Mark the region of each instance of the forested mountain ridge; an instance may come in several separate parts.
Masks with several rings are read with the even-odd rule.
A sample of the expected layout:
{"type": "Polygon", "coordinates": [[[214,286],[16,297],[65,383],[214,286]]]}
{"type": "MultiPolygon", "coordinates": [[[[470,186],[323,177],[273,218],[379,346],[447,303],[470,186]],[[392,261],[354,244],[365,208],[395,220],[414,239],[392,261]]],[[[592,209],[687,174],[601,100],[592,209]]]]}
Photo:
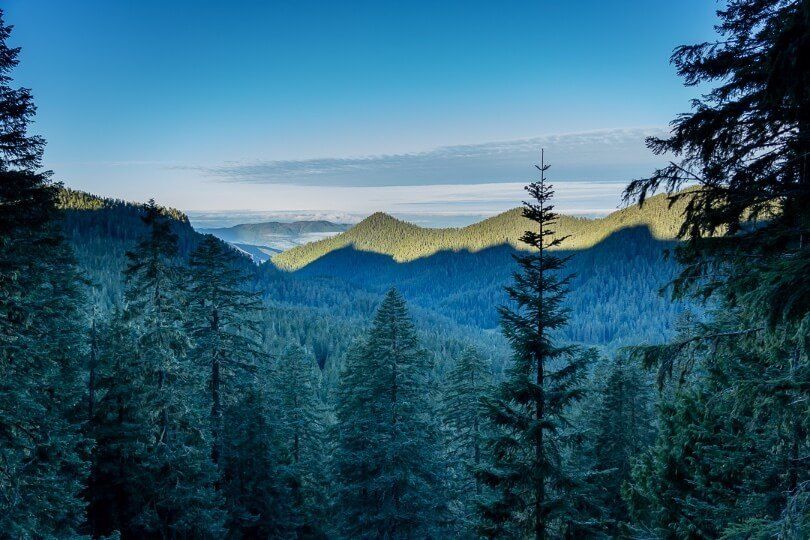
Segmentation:
{"type": "MultiPolygon", "coordinates": [[[[665,257],[665,250],[674,246],[676,242],[655,240],[646,226],[622,229],[590,248],[574,251],[564,251],[561,255],[573,255],[566,265],[566,272],[575,274],[569,286],[573,292],[566,301],[571,311],[571,324],[561,330],[563,340],[613,349],[640,342],[657,343],[670,337],[678,319],[687,307],[685,303],[669,301],[658,292],[676,275],[678,265],[665,257]]],[[[294,272],[275,271],[304,282],[330,279],[380,294],[395,286],[412,304],[440,314],[457,323],[495,331],[500,322],[497,313],[492,307],[503,305],[507,300],[503,287],[508,283],[515,268],[513,255],[520,252],[508,244],[477,251],[444,251],[409,262],[397,262],[388,256],[348,247],[339,249],[294,272]]]]}
{"type": "MultiPolygon", "coordinates": [[[[515,267],[512,255],[517,249],[509,242],[478,250],[445,250],[406,262],[398,262],[390,256],[348,247],[336,249],[296,272],[279,271],[274,265],[253,266],[246,255],[243,260],[254,286],[272,311],[274,320],[268,319],[267,340],[274,351],[291,338],[315,353],[319,364],[335,378],[350,339],[341,335],[372,314],[376,302],[391,287],[397,287],[418,313],[417,324],[438,350],[457,349],[472,342],[487,352],[497,371],[501,367],[504,342],[496,330],[499,323],[496,307],[506,302],[503,286],[508,282],[515,267]]],[[[654,197],[640,211],[634,206],[601,219],[561,218],[565,222],[581,228],[590,225],[596,237],[604,232],[595,228],[598,223],[616,229],[588,248],[567,251],[574,256],[566,269],[575,275],[571,288],[577,292],[568,299],[572,323],[561,332],[564,340],[611,350],[634,343],[660,343],[670,336],[686,305],[668,302],[658,292],[677,272],[677,265],[663,256],[674,241],[661,239],[677,228],[664,199],[654,197]],[[631,223],[656,223],[655,228],[631,223]]],[[[146,205],[108,199],[65,188],[59,192],[59,205],[63,212],[63,230],[92,286],[94,303],[105,311],[121,303],[123,287],[120,271],[127,253],[146,230],[140,218],[146,205]]],[[[391,245],[434,229],[423,229],[378,212],[342,236],[358,231],[387,231],[391,245]]],[[[172,208],[160,208],[171,220],[173,230],[178,236],[179,255],[184,258],[206,237],[193,229],[184,213],[172,208]]],[[[511,227],[519,227],[521,217],[513,210],[464,229],[444,229],[453,232],[477,227],[490,232],[492,239],[502,225],[509,236],[508,220],[517,218],[511,227]]],[[[441,371],[443,360],[436,363],[441,371]]]]}
{"type": "MultiPolygon", "coordinates": [[[[56,203],[58,209],[65,211],[100,210],[121,209],[126,208],[143,210],[148,206],[144,203],[127,202],[121,199],[115,199],[97,196],[86,192],[65,187],[60,187],[57,194],[56,203]]],[[[183,212],[174,208],[158,206],[160,212],[176,221],[180,222],[184,224],[189,224],[189,219],[183,212]]]]}
{"type": "MultiPolygon", "coordinates": [[[[389,255],[397,262],[407,262],[448,250],[456,251],[465,250],[473,252],[500,245],[508,245],[523,250],[519,238],[529,225],[519,207],[463,228],[446,228],[440,229],[424,228],[402,221],[382,212],[373,214],[347,231],[334,237],[294,248],[273,257],[272,263],[283,270],[298,270],[330,252],[350,246],[357,250],[389,255]]],[[[556,225],[557,237],[569,236],[559,249],[578,250],[592,247],[612,234],[626,228],[642,226],[648,227],[653,238],[660,240],[674,240],[682,223],[681,216],[686,203],[682,200],[671,208],[665,194],[649,198],[643,206],[635,205],[616,211],[602,218],[592,219],[561,215],[556,225]]]]}

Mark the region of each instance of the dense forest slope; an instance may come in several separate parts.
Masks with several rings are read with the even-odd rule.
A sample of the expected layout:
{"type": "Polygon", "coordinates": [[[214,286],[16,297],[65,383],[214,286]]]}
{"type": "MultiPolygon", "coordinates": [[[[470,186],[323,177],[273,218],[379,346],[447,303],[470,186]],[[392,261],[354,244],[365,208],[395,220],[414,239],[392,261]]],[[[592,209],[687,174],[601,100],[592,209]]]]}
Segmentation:
{"type": "MultiPolygon", "coordinates": [[[[288,272],[267,264],[257,267],[244,259],[268,307],[267,347],[293,339],[313,351],[322,366],[339,367],[349,340],[372,313],[378,300],[392,286],[399,288],[412,306],[418,325],[439,356],[472,341],[499,358],[506,350],[499,332],[497,307],[507,301],[503,290],[516,266],[511,255],[515,252],[514,239],[525,224],[517,209],[462,229],[423,229],[378,213],[338,237],[292,250],[298,252],[334,241],[343,245],[347,237],[363,246],[384,246],[376,252],[358,249],[353,242],[329,252],[297,271],[288,272]],[[393,248],[400,243],[426,254],[401,263],[385,251],[386,246],[393,248]],[[477,233],[489,238],[480,249],[447,249],[444,244],[469,245],[477,233]]],[[[666,340],[685,306],[665,301],[657,292],[675,274],[675,264],[663,256],[677,228],[677,220],[661,198],[654,198],[642,209],[633,207],[593,220],[564,217],[559,221],[572,235],[575,228],[592,240],[573,237],[566,244],[590,247],[568,250],[572,257],[567,269],[575,274],[568,302],[572,318],[562,337],[569,341],[612,349],[632,343],[666,340]]],[[[126,253],[146,230],[140,220],[142,206],[65,190],[62,197],[65,235],[70,239],[84,271],[92,283],[97,305],[105,310],[121,303],[121,275],[126,253]]],[[[180,211],[164,209],[174,220],[174,226],[184,258],[204,236],[194,230],[180,211]]]]}
{"type": "MultiPolygon", "coordinates": [[[[380,213],[374,214],[344,234],[277,255],[272,261],[283,269],[297,268],[289,274],[305,280],[334,279],[381,295],[390,287],[397,287],[412,304],[466,326],[496,331],[499,324],[498,307],[507,301],[504,290],[516,268],[512,255],[516,252],[519,236],[527,225],[518,208],[462,229],[424,229],[380,213]]],[[[665,256],[667,248],[672,247],[680,222],[680,208],[669,209],[665,197],[653,197],[642,208],[632,206],[600,219],[585,219],[562,216],[559,221],[560,234],[572,235],[564,242],[565,254],[571,256],[566,270],[574,275],[567,301],[571,314],[571,324],[566,327],[561,337],[568,341],[604,347],[608,350],[640,342],[657,343],[670,337],[678,318],[687,306],[666,300],[659,292],[676,273],[676,264],[665,256]]]]}
{"type": "MultiPolygon", "coordinates": [[[[279,271],[271,265],[256,266],[246,255],[241,261],[244,270],[253,277],[252,287],[261,293],[266,307],[263,317],[264,339],[268,352],[276,354],[291,342],[299,344],[312,353],[324,371],[325,391],[329,391],[343,364],[345,353],[352,340],[363,331],[382,296],[381,292],[333,278],[315,278],[279,271]]],[[[134,247],[148,230],[141,220],[145,205],[98,197],[78,191],[65,189],[60,193],[59,205],[63,213],[62,226],[63,234],[71,244],[82,273],[88,280],[95,311],[103,313],[121,306],[123,291],[122,271],[126,261],[126,252],[134,247]]],[[[462,324],[428,308],[413,306],[413,314],[423,340],[435,353],[437,370],[442,371],[448,359],[469,344],[476,344],[491,359],[495,372],[500,369],[507,354],[504,340],[499,334],[462,324]]],[[[185,259],[205,236],[192,228],[186,216],[178,210],[163,207],[162,212],[171,217],[173,232],[178,235],[179,255],[185,259]]]]}
{"type": "MultiPolygon", "coordinates": [[[[675,274],[676,264],[665,257],[665,252],[674,242],[655,239],[647,227],[639,226],[617,231],[590,248],[565,252],[572,256],[566,270],[574,274],[567,303],[571,311],[571,324],[564,329],[562,337],[569,341],[615,349],[620,346],[643,342],[661,342],[670,336],[678,317],[686,307],[682,304],[670,302],[658,292],[675,274]]],[[[495,330],[499,323],[497,307],[507,301],[504,290],[517,266],[512,256],[516,251],[511,245],[501,245],[478,251],[444,251],[409,262],[399,263],[389,256],[346,247],[330,253],[291,275],[302,279],[336,279],[379,294],[395,285],[412,304],[440,314],[460,324],[495,330]]]]}
{"type": "MultiPolygon", "coordinates": [[[[506,244],[522,250],[520,237],[531,225],[523,216],[521,208],[516,208],[466,227],[437,229],[419,227],[379,212],[372,215],[342,234],[288,250],[273,257],[273,263],[283,270],[298,270],[333,251],[350,246],[357,250],[389,255],[397,262],[411,261],[447,250],[457,251],[464,250],[475,252],[488,248],[506,244]]],[[[671,208],[665,196],[660,195],[651,198],[641,207],[634,205],[615,212],[603,218],[593,219],[561,216],[555,228],[558,236],[569,236],[561,248],[569,250],[578,250],[592,247],[617,232],[630,227],[643,226],[648,228],[653,238],[660,240],[674,240],[680,226],[683,203],[671,208]]]]}

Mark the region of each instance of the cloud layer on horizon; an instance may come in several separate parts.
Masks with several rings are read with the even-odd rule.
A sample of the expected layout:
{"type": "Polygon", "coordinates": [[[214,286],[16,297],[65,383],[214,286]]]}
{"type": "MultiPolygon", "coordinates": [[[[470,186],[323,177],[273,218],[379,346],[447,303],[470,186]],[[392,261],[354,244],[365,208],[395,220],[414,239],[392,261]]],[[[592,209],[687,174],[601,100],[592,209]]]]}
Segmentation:
{"type": "MultiPolygon", "coordinates": [[[[318,219],[354,223],[376,211],[384,211],[411,222],[431,226],[450,226],[465,225],[520,205],[526,197],[523,183],[447,184],[428,186],[333,187],[252,185],[242,187],[268,191],[275,194],[274,198],[256,196],[255,200],[269,201],[264,209],[185,210],[195,227],[219,227],[266,221],[294,221],[318,219]]],[[[572,215],[603,215],[617,209],[625,183],[617,182],[564,181],[555,183],[554,207],[560,213],[572,215]]]]}
{"type": "Polygon", "coordinates": [[[526,181],[533,178],[532,164],[539,162],[539,148],[545,148],[547,161],[553,165],[549,175],[555,180],[571,181],[584,180],[607,181],[624,181],[647,173],[663,159],[653,155],[644,145],[645,136],[665,134],[661,128],[624,128],[577,133],[541,136],[527,139],[467,145],[446,146],[423,152],[340,158],[332,157],[315,159],[263,161],[232,163],[216,166],[177,167],[198,171],[220,182],[260,184],[290,184],[302,186],[334,186],[357,187],[386,186],[411,186],[441,184],[469,184],[526,181]]]}

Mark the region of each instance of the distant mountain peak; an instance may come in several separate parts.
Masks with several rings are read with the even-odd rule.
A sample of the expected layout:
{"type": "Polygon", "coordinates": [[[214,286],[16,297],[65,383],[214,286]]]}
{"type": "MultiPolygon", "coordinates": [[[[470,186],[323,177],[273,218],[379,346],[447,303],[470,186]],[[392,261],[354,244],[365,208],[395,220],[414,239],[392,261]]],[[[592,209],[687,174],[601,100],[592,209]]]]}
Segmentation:
{"type": "Polygon", "coordinates": [[[399,219],[387,213],[381,211],[377,211],[367,217],[352,228],[374,226],[401,225],[417,227],[415,225],[399,219]]]}

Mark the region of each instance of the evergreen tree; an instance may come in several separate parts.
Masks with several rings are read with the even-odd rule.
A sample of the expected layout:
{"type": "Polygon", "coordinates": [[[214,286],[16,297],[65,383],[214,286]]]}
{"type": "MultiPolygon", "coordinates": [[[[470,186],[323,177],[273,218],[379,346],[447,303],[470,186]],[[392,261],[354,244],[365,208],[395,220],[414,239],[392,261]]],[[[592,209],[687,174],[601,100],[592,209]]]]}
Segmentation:
{"type": "Polygon", "coordinates": [[[594,374],[594,387],[581,409],[579,421],[587,428],[587,438],[579,455],[586,461],[578,467],[593,471],[592,484],[592,508],[598,509],[593,518],[605,533],[614,537],[630,519],[629,509],[621,497],[623,485],[630,480],[633,466],[637,457],[642,455],[652,443],[655,436],[653,408],[655,398],[651,382],[642,369],[623,355],[617,357],[604,366],[598,366],[594,374]]]}
{"type": "Polygon", "coordinates": [[[245,285],[249,277],[241,259],[234,250],[213,236],[207,236],[190,256],[186,319],[193,346],[191,356],[201,369],[208,372],[208,381],[210,409],[210,428],[212,436],[212,461],[217,464],[221,453],[223,410],[233,404],[235,397],[246,384],[252,384],[256,359],[264,356],[259,340],[261,336],[258,320],[262,307],[259,295],[246,289],[245,285]]]}
{"type": "Polygon", "coordinates": [[[535,251],[514,256],[521,270],[514,275],[514,285],[506,289],[516,308],[501,307],[502,327],[514,350],[514,363],[495,397],[489,400],[488,407],[496,432],[490,444],[493,464],[481,474],[482,480],[494,489],[495,497],[482,507],[483,532],[488,535],[532,536],[542,539],[576,521],[573,511],[572,495],[577,485],[576,479],[563,467],[562,456],[566,442],[564,430],[569,406],[582,396],[581,384],[586,361],[572,346],[554,344],[552,333],[566,324],[567,315],[562,303],[570,277],[559,277],[567,259],[556,255],[553,250],[563,242],[564,237],[554,237],[553,227],[557,217],[550,202],[554,192],[544,177],[548,166],[541,160],[539,181],[530,184],[525,188],[534,200],[524,203],[524,216],[538,225],[537,231],[526,231],[521,240],[535,251]]]}
{"type": "Polygon", "coordinates": [[[319,372],[314,360],[299,345],[289,345],[279,359],[275,375],[275,393],[279,402],[279,430],[283,446],[291,461],[290,472],[293,479],[293,498],[301,531],[310,535],[319,528],[325,519],[325,467],[327,459],[324,450],[324,411],[318,398],[319,372]]]}
{"type": "Polygon", "coordinates": [[[182,273],[177,258],[177,237],[171,230],[171,224],[151,200],[142,219],[148,228],[146,238],[128,255],[129,263],[124,273],[126,282],[126,320],[134,329],[136,348],[132,360],[139,364],[139,376],[134,390],[142,394],[143,414],[148,438],[141,441],[143,457],[138,478],[144,482],[137,486],[146,504],[138,510],[135,520],[128,527],[133,533],[172,536],[217,534],[221,529],[223,519],[219,499],[214,490],[216,469],[211,459],[211,441],[205,420],[204,377],[188,358],[189,338],[184,330],[182,273]]]}
{"type": "Polygon", "coordinates": [[[776,536],[786,525],[803,532],[801,538],[810,529],[804,468],[797,469],[792,461],[794,453],[807,454],[806,441],[796,450],[796,409],[800,407],[799,429],[808,430],[807,405],[793,402],[795,391],[792,381],[798,375],[789,359],[795,347],[791,333],[742,332],[736,329],[751,323],[738,311],[730,307],[713,315],[708,323],[695,322],[685,327],[674,343],[640,349],[645,360],[658,362],[662,394],[659,410],[660,437],[634,470],[624,494],[638,529],[652,529],[656,534],[673,538],[714,536],[745,537],[776,536]],[[794,473],[799,476],[796,489],[791,489],[794,473]]]}
{"type": "Polygon", "coordinates": [[[660,373],[668,376],[674,365],[696,377],[681,377],[690,387],[680,389],[675,403],[661,408],[662,424],[680,439],[659,444],[632,494],[651,493],[642,486],[653,486],[669,510],[656,519],[659,528],[674,534],[772,534],[788,522],[807,528],[809,519],[791,520],[784,516],[808,511],[795,506],[805,500],[810,480],[807,471],[810,365],[808,360],[810,313],[810,244],[807,240],[810,229],[810,103],[808,57],[810,38],[810,3],[804,0],[730,1],[720,13],[720,41],[679,47],[672,59],[688,86],[716,82],[716,87],[694,102],[694,110],[675,119],[671,137],[647,141],[656,153],[671,153],[681,160],[629,184],[625,198],[643,202],[648,194],[663,187],[674,201],[686,201],[678,260],[685,265],[673,288],[675,297],[690,295],[711,299],[721,309],[708,324],[695,324],[689,334],[663,346],[638,348],[637,354],[649,366],[657,365],[660,373]],[[666,465],[670,445],[679,453],[681,441],[694,441],[691,469],[673,476],[666,465]],[[766,483],[756,489],[767,494],[768,503],[741,496],[753,481],[766,483]],[[744,452],[752,453],[743,471],[733,469],[744,452]],[[772,463],[783,463],[784,471],[773,484],[772,463]],[[697,184],[689,190],[674,193],[687,182],[697,184]],[[696,474],[704,475],[693,481],[683,479],[696,474]]]}
{"type": "Polygon", "coordinates": [[[368,335],[349,355],[337,395],[337,445],[335,469],[338,507],[341,513],[341,532],[348,537],[371,537],[404,538],[429,536],[435,533],[440,520],[440,507],[442,503],[438,431],[431,408],[428,382],[429,358],[421,348],[401,294],[392,289],[386,295],[376,314],[368,335]]]}
{"type": "Polygon", "coordinates": [[[19,50],[7,44],[12,28],[4,24],[0,9],[0,374],[0,531],[10,537],[64,537],[77,535],[83,518],[84,506],[80,494],[86,473],[85,454],[88,446],[80,428],[86,418],[79,410],[83,392],[81,377],[84,364],[83,315],[84,293],[81,280],[76,271],[72,253],[59,234],[54,203],[56,188],[49,180],[49,173],[40,171],[44,140],[27,132],[35,110],[30,90],[12,87],[11,71],[17,66],[19,50]]]}
{"type": "Polygon", "coordinates": [[[442,409],[444,424],[446,460],[450,470],[450,492],[453,499],[452,508],[459,532],[465,536],[475,533],[477,522],[477,504],[482,495],[482,485],[475,472],[484,464],[484,445],[486,434],[487,415],[483,400],[491,391],[492,377],[488,364],[483,357],[475,348],[469,346],[464,349],[456,363],[447,375],[442,400],[442,409]]]}
{"type": "Polygon", "coordinates": [[[227,443],[223,448],[220,464],[222,475],[222,492],[224,496],[227,516],[226,527],[233,538],[277,538],[294,537],[299,526],[295,513],[289,455],[285,452],[279,428],[279,401],[271,396],[269,381],[271,374],[262,371],[258,379],[266,383],[248,386],[242,396],[224,412],[228,420],[224,425],[223,438],[227,443]]]}
{"type": "Polygon", "coordinates": [[[149,428],[147,394],[141,386],[143,379],[141,365],[133,351],[137,351],[136,336],[121,310],[114,310],[109,317],[109,322],[94,327],[96,346],[96,359],[94,371],[94,404],[87,431],[94,443],[91,459],[91,472],[85,496],[88,502],[88,528],[92,536],[109,536],[116,531],[126,534],[139,532],[134,523],[141,509],[147,505],[146,492],[141,489],[142,483],[149,481],[143,466],[147,459],[146,444],[151,434],[149,428]]]}
{"type": "Polygon", "coordinates": [[[669,192],[671,201],[686,201],[680,236],[686,242],[677,252],[685,267],[676,283],[676,294],[697,286],[707,293],[722,285],[736,300],[759,302],[771,324],[781,320],[801,321],[810,309],[810,289],[805,278],[810,272],[810,95],[810,72],[807,53],[810,41],[810,6],[806,0],[732,0],[718,14],[721,22],[717,27],[722,40],[678,47],[671,59],[688,86],[718,82],[718,86],[693,102],[693,112],[680,115],[673,123],[670,138],[648,138],[648,145],[656,154],[672,154],[681,160],[656,171],[651,177],[630,182],[624,198],[644,202],[648,194],[662,188],[669,192]],[[718,269],[715,264],[731,264],[745,268],[731,280],[720,278],[729,273],[718,269]],[[695,182],[696,187],[678,193],[681,187],[695,182]]]}

